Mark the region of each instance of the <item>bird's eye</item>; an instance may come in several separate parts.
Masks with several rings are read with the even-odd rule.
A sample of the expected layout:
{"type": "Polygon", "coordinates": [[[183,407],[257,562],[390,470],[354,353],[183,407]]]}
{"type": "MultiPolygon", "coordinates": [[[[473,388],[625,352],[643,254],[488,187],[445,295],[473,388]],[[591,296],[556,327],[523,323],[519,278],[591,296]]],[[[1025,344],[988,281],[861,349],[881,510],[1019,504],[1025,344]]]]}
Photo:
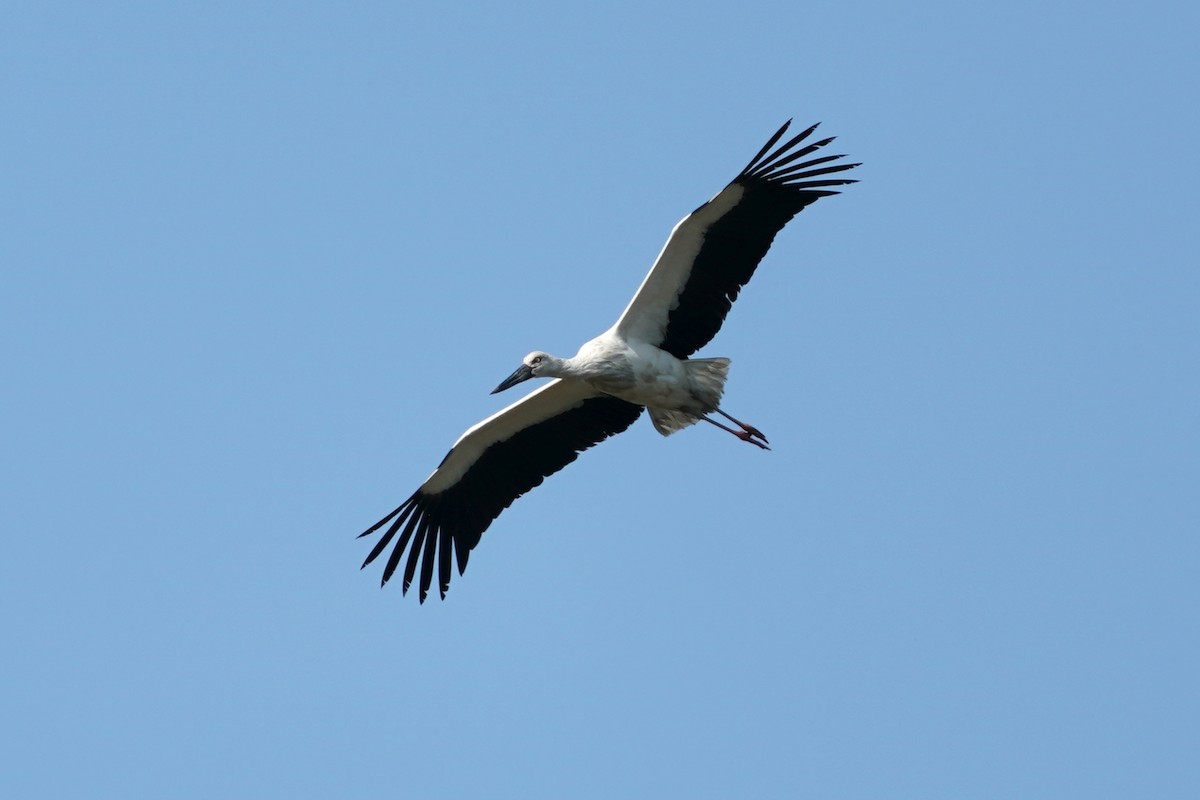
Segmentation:
{"type": "Polygon", "coordinates": [[[535,365],[539,365],[543,360],[542,356],[537,356],[532,359],[532,364],[535,365]]]}

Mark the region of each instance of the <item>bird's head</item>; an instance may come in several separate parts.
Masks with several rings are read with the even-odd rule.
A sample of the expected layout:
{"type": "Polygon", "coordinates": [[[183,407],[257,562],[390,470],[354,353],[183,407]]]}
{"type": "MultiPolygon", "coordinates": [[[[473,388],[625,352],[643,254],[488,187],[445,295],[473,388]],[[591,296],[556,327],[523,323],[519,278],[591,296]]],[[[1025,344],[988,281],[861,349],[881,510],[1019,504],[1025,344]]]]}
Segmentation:
{"type": "Polygon", "coordinates": [[[536,351],[527,355],[523,360],[522,365],[496,387],[491,393],[496,394],[531,378],[554,376],[557,372],[556,367],[559,360],[545,353],[536,351]]]}

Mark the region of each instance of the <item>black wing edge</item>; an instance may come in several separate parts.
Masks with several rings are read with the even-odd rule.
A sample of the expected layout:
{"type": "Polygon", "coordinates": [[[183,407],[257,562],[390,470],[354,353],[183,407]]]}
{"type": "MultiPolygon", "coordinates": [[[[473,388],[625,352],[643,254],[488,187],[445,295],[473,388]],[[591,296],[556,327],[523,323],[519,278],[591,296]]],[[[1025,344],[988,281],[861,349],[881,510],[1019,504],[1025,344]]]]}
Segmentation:
{"type": "Polygon", "coordinates": [[[399,566],[403,553],[408,550],[403,577],[402,593],[406,595],[420,568],[419,601],[424,604],[437,566],[440,598],[445,599],[455,561],[460,575],[465,571],[469,555],[493,520],[515,500],[576,459],[579,453],[628,428],[639,416],[643,407],[611,397],[595,397],[489,447],[455,485],[433,495],[418,490],[396,509],[358,536],[362,538],[388,526],[362,564],[364,568],[375,560],[399,534],[385,565],[380,586],[387,583],[399,566]]]}
{"type": "Polygon", "coordinates": [[[745,190],[737,205],[711,225],[676,306],[670,313],[665,337],[660,347],[680,358],[686,358],[708,343],[718,331],[742,288],[750,279],[778,233],[794,216],[821,197],[839,194],[833,187],[856,183],[853,179],[823,177],[853,169],[858,163],[830,163],[846,157],[840,154],[801,160],[834,141],[833,136],[800,146],[818,128],[816,123],[776,148],[791,124],[790,119],[768,141],[733,181],[745,190]]]}
{"type": "MultiPolygon", "coordinates": [[[[797,160],[809,155],[833,142],[836,137],[830,137],[816,141],[796,150],[792,150],[814,133],[820,123],[815,123],[767,155],[768,150],[775,145],[791,125],[792,120],[788,120],[771,138],[739,174],[735,181],[752,188],[756,183],[765,183],[791,187],[795,190],[815,189],[852,184],[856,179],[839,179],[809,180],[817,177],[845,171],[858,167],[861,163],[844,163],[823,167],[819,166],[847,157],[844,154],[828,155],[794,164],[797,160]]],[[[805,193],[814,195],[809,203],[820,197],[839,193],[835,191],[805,193]]]]}

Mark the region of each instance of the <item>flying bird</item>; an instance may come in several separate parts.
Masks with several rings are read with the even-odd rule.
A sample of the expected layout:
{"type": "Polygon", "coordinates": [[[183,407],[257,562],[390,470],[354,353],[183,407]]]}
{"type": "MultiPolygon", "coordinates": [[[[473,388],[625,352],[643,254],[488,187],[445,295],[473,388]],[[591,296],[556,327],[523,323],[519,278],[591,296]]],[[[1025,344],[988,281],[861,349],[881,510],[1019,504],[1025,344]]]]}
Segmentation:
{"type": "Polygon", "coordinates": [[[827,177],[859,166],[839,161],[844,155],[808,157],[834,140],[830,137],[806,143],[816,124],[776,147],[789,127],[790,120],[777,131],[732,182],[676,225],[651,269],[616,324],[565,359],[534,351],[492,393],[500,392],[533,378],[552,378],[550,382],[467,430],[413,495],[359,537],[385,529],[362,564],[365,568],[394,544],[384,566],[381,583],[385,585],[404,561],[403,594],[419,576],[420,603],[425,601],[437,570],[440,597],[444,600],[455,563],[461,576],[484,531],[512,502],[576,459],[579,453],[628,428],[645,408],[656,431],[665,436],[703,420],[759,448],[768,449],[767,439],[758,429],[731,416],[719,407],[730,362],[727,358],[689,358],[715,336],[741,289],[748,282],[779,231],[802,209],[853,180],[827,177]]]}

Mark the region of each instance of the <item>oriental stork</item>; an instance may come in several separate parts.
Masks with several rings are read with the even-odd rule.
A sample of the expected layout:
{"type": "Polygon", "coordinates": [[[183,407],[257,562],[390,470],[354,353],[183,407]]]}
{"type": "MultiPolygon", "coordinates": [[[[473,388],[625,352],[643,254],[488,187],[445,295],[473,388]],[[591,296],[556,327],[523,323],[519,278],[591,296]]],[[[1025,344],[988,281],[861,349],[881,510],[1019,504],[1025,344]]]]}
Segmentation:
{"type": "Polygon", "coordinates": [[[777,147],[791,120],[778,130],[731,183],[677,224],[640,288],[615,324],[568,359],[534,351],[492,393],[499,392],[532,378],[547,377],[553,380],[467,430],[413,495],[360,536],[384,530],[361,566],[369,565],[394,543],[383,570],[381,584],[386,584],[404,560],[403,593],[419,578],[420,603],[425,601],[437,570],[440,596],[444,599],[456,563],[460,575],[485,530],[510,503],[577,458],[580,452],[629,427],[646,408],[656,430],[665,437],[702,419],[766,450],[768,441],[756,428],[733,418],[718,407],[730,361],[725,358],[688,358],[715,336],[743,285],[747,283],[778,232],[802,209],[853,180],[827,177],[859,165],[838,161],[843,155],[808,156],[829,144],[833,138],[807,142],[816,124],[777,147]],[[717,413],[737,427],[728,427],[708,415],[717,413]]]}

